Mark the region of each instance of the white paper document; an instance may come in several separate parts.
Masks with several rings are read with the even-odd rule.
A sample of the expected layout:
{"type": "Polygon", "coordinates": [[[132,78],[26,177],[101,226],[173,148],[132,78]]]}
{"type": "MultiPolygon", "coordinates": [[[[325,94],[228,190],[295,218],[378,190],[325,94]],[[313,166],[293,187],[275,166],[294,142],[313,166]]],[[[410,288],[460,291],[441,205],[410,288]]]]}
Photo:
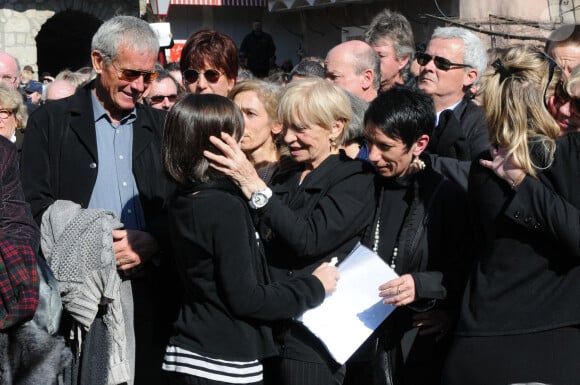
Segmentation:
{"type": "Polygon", "coordinates": [[[386,305],[382,303],[383,298],[378,296],[379,292],[378,287],[382,284],[399,276],[378,256],[365,246],[359,245],[338,267],[340,274],[337,290],[333,293],[327,296],[321,305],[305,312],[300,319],[307,328],[323,342],[335,360],[343,365],[350,357],[395,308],[391,305],[386,305]]]}

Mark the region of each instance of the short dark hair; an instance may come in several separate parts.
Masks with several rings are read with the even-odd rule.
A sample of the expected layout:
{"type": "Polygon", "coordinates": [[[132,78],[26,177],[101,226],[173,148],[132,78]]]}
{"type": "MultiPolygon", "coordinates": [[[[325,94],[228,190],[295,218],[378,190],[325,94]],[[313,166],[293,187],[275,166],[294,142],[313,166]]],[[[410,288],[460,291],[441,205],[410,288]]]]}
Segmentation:
{"type": "Polygon", "coordinates": [[[303,78],[307,78],[316,77],[325,78],[326,74],[324,66],[318,62],[313,60],[302,60],[294,67],[290,73],[290,82],[294,76],[298,76],[303,78]]]}
{"type": "Polygon", "coordinates": [[[220,152],[209,140],[210,135],[220,137],[220,132],[225,132],[233,136],[235,140],[239,140],[243,134],[244,128],[244,121],[241,112],[232,101],[222,96],[213,94],[189,94],[180,100],[170,109],[165,122],[162,147],[162,159],[166,171],[172,179],[180,185],[186,185],[194,181],[207,182],[222,177],[222,173],[210,167],[209,162],[203,155],[203,151],[220,152]]]}
{"type": "Polygon", "coordinates": [[[385,92],[378,95],[370,104],[365,114],[364,119],[365,128],[369,123],[375,125],[386,135],[394,139],[400,139],[409,150],[421,135],[431,135],[435,125],[435,111],[432,99],[421,91],[402,86],[396,86],[385,92]]]}
{"type": "Polygon", "coordinates": [[[214,30],[201,30],[191,35],[186,42],[183,48],[180,63],[180,69],[182,73],[188,69],[203,69],[207,63],[224,72],[227,78],[235,80],[237,77],[239,66],[239,54],[237,46],[230,36],[214,30]]]}

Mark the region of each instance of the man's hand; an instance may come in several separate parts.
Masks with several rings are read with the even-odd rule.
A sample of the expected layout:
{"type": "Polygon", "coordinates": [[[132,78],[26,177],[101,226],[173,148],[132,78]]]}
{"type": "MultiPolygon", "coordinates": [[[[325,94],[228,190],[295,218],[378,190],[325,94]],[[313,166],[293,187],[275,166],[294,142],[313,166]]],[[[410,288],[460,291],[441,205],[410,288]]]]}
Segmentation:
{"type": "Polygon", "coordinates": [[[137,230],[113,230],[113,247],[115,254],[117,268],[121,270],[128,270],[140,265],[157,252],[158,246],[156,240],[149,234],[145,232],[137,230]]]}

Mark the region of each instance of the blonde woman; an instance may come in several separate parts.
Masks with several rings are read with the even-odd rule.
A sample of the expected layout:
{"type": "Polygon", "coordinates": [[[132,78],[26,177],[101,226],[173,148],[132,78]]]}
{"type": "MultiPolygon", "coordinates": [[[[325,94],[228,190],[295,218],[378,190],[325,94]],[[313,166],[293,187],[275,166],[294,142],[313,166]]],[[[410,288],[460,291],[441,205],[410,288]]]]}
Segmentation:
{"type": "Polygon", "coordinates": [[[472,166],[469,179],[468,197],[474,237],[472,251],[475,263],[465,292],[455,339],[444,372],[443,383],[447,385],[532,383],[569,384],[578,383],[580,347],[580,307],[576,304],[580,291],[580,241],[578,178],[580,174],[580,136],[573,134],[557,139],[560,129],[544,105],[545,91],[551,83],[554,65],[544,54],[531,47],[518,47],[511,50],[483,76],[481,93],[493,149],[489,155],[472,166]]]}
{"type": "MultiPolygon", "coordinates": [[[[300,166],[292,172],[277,175],[268,186],[259,176],[231,136],[222,135],[222,140],[213,137],[212,142],[224,153],[224,157],[207,151],[203,154],[210,160],[213,167],[229,176],[239,185],[251,208],[264,244],[271,278],[277,282],[283,283],[297,276],[310,275],[316,266],[334,256],[342,260],[359,241],[373,214],[374,206],[372,167],[363,161],[349,158],[340,148],[351,117],[350,103],[344,91],[324,79],[309,79],[292,82],[283,89],[278,108],[278,117],[284,128],[283,138],[292,158],[300,166]]],[[[265,384],[281,385],[319,385],[342,384],[345,370],[333,360],[320,341],[297,321],[288,319],[276,325],[276,337],[281,354],[279,358],[267,361],[264,367],[265,384]]]]}
{"type": "Polygon", "coordinates": [[[242,151],[246,154],[247,158],[254,166],[259,176],[265,183],[269,183],[278,167],[278,163],[281,155],[279,145],[282,128],[277,116],[277,110],[280,94],[283,89],[279,86],[265,81],[250,79],[237,84],[227,96],[240,108],[244,118],[244,133],[240,142],[242,151]]]}
{"type": "Polygon", "coordinates": [[[17,145],[17,148],[20,150],[22,139],[22,133],[21,129],[25,127],[27,122],[28,116],[27,110],[22,96],[19,92],[8,87],[8,86],[0,82],[0,135],[5,137],[17,145]]]}

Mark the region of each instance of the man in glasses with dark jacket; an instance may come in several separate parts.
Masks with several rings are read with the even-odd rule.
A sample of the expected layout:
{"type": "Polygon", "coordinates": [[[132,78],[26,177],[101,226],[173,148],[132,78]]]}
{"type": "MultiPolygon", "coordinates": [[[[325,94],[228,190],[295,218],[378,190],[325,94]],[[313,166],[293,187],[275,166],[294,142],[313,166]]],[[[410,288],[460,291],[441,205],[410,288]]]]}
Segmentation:
{"type": "Polygon", "coordinates": [[[428,149],[431,153],[463,160],[472,160],[480,153],[489,148],[488,132],[485,123],[482,109],[473,102],[470,90],[486,67],[487,63],[487,53],[481,40],[475,35],[469,31],[458,27],[440,27],[435,30],[425,51],[417,53],[416,57],[420,67],[420,72],[417,82],[419,88],[432,97],[436,112],[436,125],[428,149]]]}

